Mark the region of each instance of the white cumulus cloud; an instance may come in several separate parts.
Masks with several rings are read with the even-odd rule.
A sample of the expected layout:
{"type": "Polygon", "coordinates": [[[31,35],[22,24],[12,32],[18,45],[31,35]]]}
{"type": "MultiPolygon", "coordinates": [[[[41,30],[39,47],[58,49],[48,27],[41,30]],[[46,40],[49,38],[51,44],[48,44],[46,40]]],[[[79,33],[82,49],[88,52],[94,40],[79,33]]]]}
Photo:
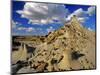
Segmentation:
{"type": "Polygon", "coordinates": [[[27,29],[27,32],[30,32],[36,30],[34,28],[30,27],[27,29]]]}
{"type": "Polygon", "coordinates": [[[89,27],[88,30],[90,31],[94,31],[89,27]]]}
{"type": "Polygon", "coordinates": [[[82,23],[83,23],[88,19],[90,18],[87,17],[78,17],[78,21],[82,23]]]}
{"type": "Polygon", "coordinates": [[[71,20],[71,16],[72,18],[75,14],[78,18],[79,16],[82,20],[81,16],[82,17],[87,13],[81,8],[80,8],[76,10],[72,13],[66,18],[66,21],[70,21],[71,20]]]}
{"type": "Polygon", "coordinates": [[[90,16],[94,14],[95,14],[95,9],[97,9],[93,6],[92,6],[88,8],[87,12],[89,15],[90,16]]]}
{"type": "Polygon", "coordinates": [[[12,25],[10,26],[13,28],[16,28],[16,21],[15,23],[12,19],[12,23],[11,21],[12,25]]]}
{"type": "Polygon", "coordinates": [[[68,8],[67,10],[63,4],[54,4],[40,3],[26,2],[24,6],[23,10],[18,10],[17,13],[21,14],[22,19],[23,18],[26,18],[30,21],[28,23],[38,24],[42,24],[53,23],[54,20],[58,20],[60,22],[64,22],[66,17],[68,14],[68,8]]]}
{"type": "Polygon", "coordinates": [[[33,27],[27,27],[29,28],[23,27],[18,27],[17,30],[21,30],[19,31],[23,30],[27,32],[31,32],[35,30],[33,27]]]}
{"type": "Polygon", "coordinates": [[[52,26],[48,28],[47,31],[48,33],[54,31],[55,30],[52,26]]]}
{"type": "Polygon", "coordinates": [[[83,23],[84,22],[88,19],[89,19],[89,16],[92,16],[95,12],[95,8],[96,7],[92,6],[88,8],[87,11],[85,11],[81,8],[78,9],[73,12],[74,13],[69,14],[67,18],[66,17],[66,21],[70,21],[71,19],[72,16],[73,18],[73,15],[76,15],[79,21],[83,23]],[[87,16],[86,17],[86,15],[87,15],[87,16]]]}
{"type": "Polygon", "coordinates": [[[85,12],[82,8],[80,8],[73,12],[73,15],[76,15],[77,17],[82,16],[84,16],[85,12]]]}
{"type": "Polygon", "coordinates": [[[12,20],[11,23],[12,25],[11,26],[12,28],[16,28],[20,25],[22,25],[22,24],[16,21],[12,20]]]}

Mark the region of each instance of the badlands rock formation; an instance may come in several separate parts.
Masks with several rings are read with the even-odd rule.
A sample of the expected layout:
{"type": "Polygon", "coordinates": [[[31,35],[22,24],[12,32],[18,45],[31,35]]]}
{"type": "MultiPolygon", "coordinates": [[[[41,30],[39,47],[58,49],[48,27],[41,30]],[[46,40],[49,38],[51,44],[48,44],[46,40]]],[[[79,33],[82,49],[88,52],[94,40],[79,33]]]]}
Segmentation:
{"type": "Polygon", "coordinates": [[[95,52],[96,48],[95,43],[96,43],[95,39],[95,33],[94,31],[90,31],[83,27],[77,19],[76,15],[75,17],[74,15],[69,23],[65,23],[65,25],[58,30],[52,32],[45,36],[18,36],[13,39],[13,42],[15,42],[11,45],[13,45],[12,56],[12,71],[16,73],[20,73],[35,72],[44,72],[61,71],[75,70],[90,69],[95,69],[96,67],[96,63],[95,52]],[[18,46],[14,46],[14,44],[17,45],[18,46]],[[15,66],[16,65],[18,66],[15,66]]]}

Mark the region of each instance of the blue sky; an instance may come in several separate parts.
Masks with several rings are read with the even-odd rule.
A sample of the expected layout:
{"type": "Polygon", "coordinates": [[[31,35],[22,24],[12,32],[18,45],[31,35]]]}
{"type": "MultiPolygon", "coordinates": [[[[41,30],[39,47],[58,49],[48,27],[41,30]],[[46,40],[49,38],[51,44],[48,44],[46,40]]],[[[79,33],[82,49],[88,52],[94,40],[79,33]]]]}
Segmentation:
{"type": "Polygon", "coordinates": [[[68,21],[69,19],[70,21],[70,17],[74,16],[72,15],[77,15],[77,16],[79,20],[82,24],[85,27],[90,30],[95,31],[96,23],[96,17],[95,6],[83,5],[79,5],[63,4],[48,4],[42,3],[38,4],[40,3],[29,2],[17,1],[13,1],[12,12],[12,35],[45,35],[52,31],[59,29],[60,27],[64,25],[64,23],[68,21]]]}

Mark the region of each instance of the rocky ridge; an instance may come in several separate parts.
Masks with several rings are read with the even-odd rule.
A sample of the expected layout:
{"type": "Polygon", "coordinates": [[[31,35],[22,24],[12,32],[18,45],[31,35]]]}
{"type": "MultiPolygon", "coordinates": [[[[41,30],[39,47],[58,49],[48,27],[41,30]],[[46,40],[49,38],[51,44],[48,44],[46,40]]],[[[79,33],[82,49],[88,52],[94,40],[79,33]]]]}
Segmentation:
{"type": "Polygon", "coordinates": [[[65,25],[58,30],[52,32],[45,36],[40,37],[28,36],[22,37],[20,36],[15,38],[14,41],[22,43],[19,46],[17,51],[13,51],[12,54],[12,63],[15,64],[19,62],[17,61],[26,62],[26,66],[20,68],[17,72],[18,73],[33,72],[44,72],[61,71],[75,70],[88,69],[94,69],[96,68],[95,53],[95,48],[96,50],[95,43],[95,32],[87,30],[87,29],[83,27],[79,21],[78,21],[76,16],[73,16],[70,22],[69,23],[65,23],[65,25]]]}

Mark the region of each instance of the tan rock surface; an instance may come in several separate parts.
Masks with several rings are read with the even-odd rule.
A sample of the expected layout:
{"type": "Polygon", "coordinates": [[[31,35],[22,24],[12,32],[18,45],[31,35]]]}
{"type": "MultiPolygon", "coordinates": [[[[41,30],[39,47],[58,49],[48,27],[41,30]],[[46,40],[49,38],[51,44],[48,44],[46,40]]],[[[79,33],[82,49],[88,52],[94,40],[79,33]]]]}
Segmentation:
{"type": "MultiPolygon", "coordinates": [[[[25,41],[22,43],[29,45],[27,46],[31,46],[28,44],[30,43],[32,47],[36,47],[35,52],[34,50],[34,55],[27,60],[28,62],[29,64],[30,62],[32,63],[27,65],[31,66],[35,70],[38,72],[42,71],[46,69],[46,72],[51,71],[56,71],[71,70],[88,69],[94,69],[96,68],[95,53],[96,48],[95,43],[95,32],[91,31],[90,31],[85,28],[80,24],[75,16],[74,16],[70,22],[65,24],[62,28],[53,32],[49,34],[45,37],[37,37],[37,40],[35,36],[35,40],[33,41],[34,37],[30,37],[31,41],[31,43],[27,40],[30,38],[26,39],[19,39],[19,42],[25,41]],[[47,64],[47,66],[44,65],[46,64],[41,64],[43,66],[39,66],[35,69],[34,66],[35,64],[39,64],[41,63],[39,62],[43,62],[47,64]],[[35,44],[34,42],[35,41],[35,44]]],[[[14,55],[14,53],[12,53],[13,60],[21,60],[19,56],[19,54],[17,55],[14,55]]],[[[19,52],[19,53],[23,53],[24,52],[19,52]]],[[[17,40],[18,42],[18,39],[17,40]]],[[[23,54],[20,54],[21,55],[23,54]]]]}

